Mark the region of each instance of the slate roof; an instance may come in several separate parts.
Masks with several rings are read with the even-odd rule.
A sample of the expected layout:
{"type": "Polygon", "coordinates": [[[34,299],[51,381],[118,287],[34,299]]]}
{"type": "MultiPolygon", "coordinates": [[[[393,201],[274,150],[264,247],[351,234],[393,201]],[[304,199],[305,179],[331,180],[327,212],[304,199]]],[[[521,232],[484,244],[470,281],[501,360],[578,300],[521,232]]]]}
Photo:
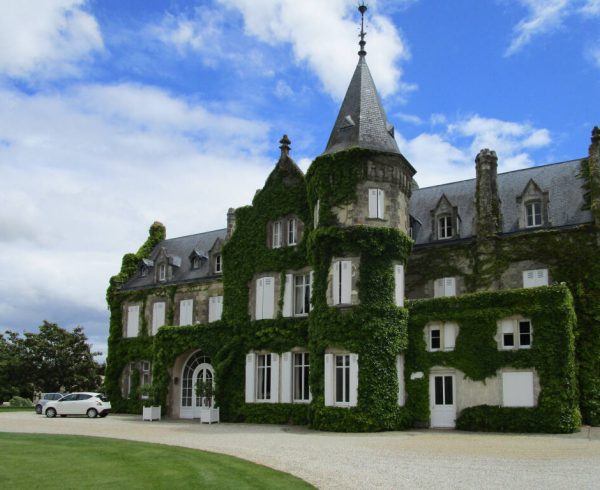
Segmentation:
{"type": "Polygon", "coordinates": [[[329,154],[355,147],[377,150],[395,153],[400,153],[393,135],[394,131],[393,126],[388,121],[375,85],[364,56],[360,56],[359,61],[350,83],[325,150],[323,154],[329,154]]]}
{"type": "MultiPolygon", "coordinates": [[[[202,260],[200,268],[196,269],[191,268],[190,256],[194,250],[209,252],[217,239],[225,240],[227,229],[220,229],[213,231],[169,239],[160,242],[153,250],[149,258],[156,264],[156,260],[164,246],[169,257],[169,262],[178,267],[173,267],[173,276],[169,281],[158,283],[160,285],[192,281],[212,277],[209,260],[202,260]]],[[[155,279],[154,268],[151,268],[147,276],[142,276],[138,273],[123,285],[121,290],[138,289],[157,285],[155,279]]]]}
{"type": "MultiPolygon", "coordinates": [[[[497,181],[503,219],[503,234],[518,231],[518,218],[519,208],[516,200],[523,192],[532,178],[544,192],[549,192],[548,217],[552,227],[570,226],[592,222],[593,218],[589,210],[582,210],[583,202],[583,181],[576,176],[579,172],[581,159],[540,166],[498,174],[497,181]]],[[[431,242],[432,219],[431,211],[435,209],[441,197],[444,193],[452,205],[458,207],[458,214],[461,219],[460,239],[473,236],[473,225],[475,214],[475,179],[461,181],[413,190],[410,202],[410,214],[422,224],[414,238],[417,245],[431,242]]]]}

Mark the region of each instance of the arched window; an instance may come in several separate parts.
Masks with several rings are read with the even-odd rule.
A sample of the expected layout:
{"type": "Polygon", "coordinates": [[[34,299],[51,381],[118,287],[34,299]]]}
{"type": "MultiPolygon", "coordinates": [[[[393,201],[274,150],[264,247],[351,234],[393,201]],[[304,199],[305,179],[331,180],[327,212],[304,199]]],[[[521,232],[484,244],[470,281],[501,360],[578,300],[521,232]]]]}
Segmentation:
{"type": "MultiPolygon", "coordinates": [[[[210,366],[211,358],[201,351],[198,351],[189,358],[183,370],[182,377],[181,400],[181,407],[193,407],[193,401],[195,406],[199,406],[200,403],[195,394],[195,384],[200,373],[196,373],[196,368],[203,364],[210,366]]],[[[206,369],[206,373],[202,373],[204,381],[213,380],[213,375],[212,368],[206,369]]]]}

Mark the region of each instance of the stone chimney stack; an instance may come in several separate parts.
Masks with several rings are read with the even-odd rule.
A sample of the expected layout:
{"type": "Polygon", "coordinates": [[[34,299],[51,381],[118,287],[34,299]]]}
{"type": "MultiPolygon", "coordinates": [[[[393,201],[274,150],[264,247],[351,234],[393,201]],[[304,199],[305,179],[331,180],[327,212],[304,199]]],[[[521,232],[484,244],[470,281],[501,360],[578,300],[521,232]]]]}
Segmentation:
{"type": "Polygon", "coordinates": [[[488,149],[482,149],[477,156],[475,160],[476,164],[476,183],[475,206],[476,211],[475,224],[476,234],[478,238],[488,238],[501,232],[502,226],[502,218],[500,208],[500,201],[498,193],[497,180],[497,156],[495,152],[488,149]]]}
{"type": "Polygon", "coordinates": [[[229,239],[232,235],[235,228],[235,208],[229,208],[227,214],[227,231],[226,238],[229,239]]]}

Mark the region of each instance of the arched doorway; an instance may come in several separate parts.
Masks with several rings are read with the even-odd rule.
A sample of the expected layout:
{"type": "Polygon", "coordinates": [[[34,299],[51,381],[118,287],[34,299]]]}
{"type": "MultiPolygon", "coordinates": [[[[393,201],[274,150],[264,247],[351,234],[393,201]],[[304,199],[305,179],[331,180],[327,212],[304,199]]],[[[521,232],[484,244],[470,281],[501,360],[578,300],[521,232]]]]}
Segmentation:
{"type": "Polygon", "coordinates": [[[196,396],[196,383],[200,380],[206,382],[215,382],[214,370],[210,362],[210,358],[201,351],[197,351],[190,356],[184,365],[181,377],[182,382],[181,389],[180,418],[200,418],[199,409],[203,406],[207,406],[207,400],[200,397],[196,396]]]}

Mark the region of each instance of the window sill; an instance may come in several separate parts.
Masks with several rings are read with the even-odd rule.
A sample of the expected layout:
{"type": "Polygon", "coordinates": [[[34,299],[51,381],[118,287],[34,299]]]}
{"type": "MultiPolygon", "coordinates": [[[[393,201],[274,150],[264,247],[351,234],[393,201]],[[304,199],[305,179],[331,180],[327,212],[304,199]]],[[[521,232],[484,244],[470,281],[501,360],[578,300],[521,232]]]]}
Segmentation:
{"type": "Polygon", "coordinates": [[[369,221],[373,221],[386,222],[389,221],[385,218],[375,217],[367,217],[366,220],[369,221]]]}

